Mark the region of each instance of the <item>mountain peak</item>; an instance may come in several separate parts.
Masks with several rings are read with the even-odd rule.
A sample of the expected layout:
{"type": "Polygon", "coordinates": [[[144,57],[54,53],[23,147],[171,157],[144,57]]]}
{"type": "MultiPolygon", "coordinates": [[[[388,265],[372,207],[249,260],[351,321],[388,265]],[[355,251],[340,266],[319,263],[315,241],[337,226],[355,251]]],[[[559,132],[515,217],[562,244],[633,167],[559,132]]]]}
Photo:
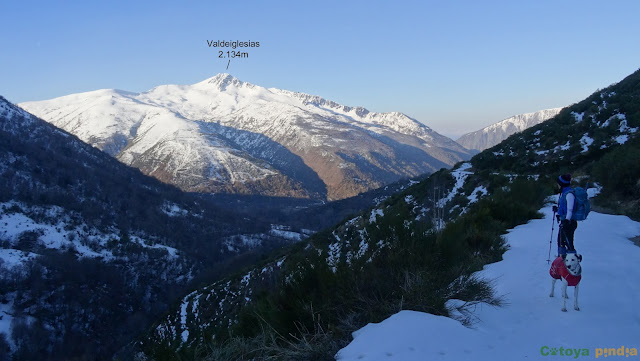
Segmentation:
{"type": "Polygon", "coordinates": [[[195,85],[203,85],[210,86],[212,85],[220,91],[224,91],[231,85],[238,87],[249,84],[242,81],[227,73],[220,73],[216,75],[201,82],[195,85]]]}
{"type": "Polygon", "coordinates": [[[530,113],[526,113],[513,116],[490,125],[480,130],[464,134],[456,141],[468,149],[482,150],[487,149],[501,142],[511,135],[522,131],[528,128],[538,124],[557,115],[562,108],[552,108],[530,113]]]}

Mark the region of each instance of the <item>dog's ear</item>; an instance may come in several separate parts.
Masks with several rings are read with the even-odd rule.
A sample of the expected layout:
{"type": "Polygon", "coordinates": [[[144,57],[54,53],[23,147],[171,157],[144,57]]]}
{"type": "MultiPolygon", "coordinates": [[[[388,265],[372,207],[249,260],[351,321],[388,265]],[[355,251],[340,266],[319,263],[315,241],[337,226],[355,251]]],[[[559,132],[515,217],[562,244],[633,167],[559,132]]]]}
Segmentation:
{"type": "Polygon", "coordinates": [[[563,260],[566,260],[566,254],[562,254],[561,256],[563,260]]]}
{"type": "Polygon", "coordinates": [[[577,255],[579,261],[581,262],[582,260],[582,255],[577,255]]]}

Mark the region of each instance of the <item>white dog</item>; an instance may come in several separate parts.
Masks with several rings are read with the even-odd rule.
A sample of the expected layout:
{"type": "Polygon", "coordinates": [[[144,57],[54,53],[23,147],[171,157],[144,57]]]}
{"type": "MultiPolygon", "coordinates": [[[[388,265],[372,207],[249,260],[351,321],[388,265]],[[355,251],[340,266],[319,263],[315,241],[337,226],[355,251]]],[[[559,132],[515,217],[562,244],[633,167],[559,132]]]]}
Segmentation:
{"type": "Polygon", "coordinates": [[[579,283],[581,279],[581,275],[582,271],[580,262],[582,261],[582,256],[574,253],[570,253],[556,258],[552,264],[549,272],[552,277],[552,285],[550,297],[554,297],[555,282],[561,278],[562,284],[562,296],[563,300],[562,307],[562,311],[566,313],[566,299],[568,298],[567,291],[567,286],[574,286],[574,309],[579,311],[578,300],[579,283]]]}

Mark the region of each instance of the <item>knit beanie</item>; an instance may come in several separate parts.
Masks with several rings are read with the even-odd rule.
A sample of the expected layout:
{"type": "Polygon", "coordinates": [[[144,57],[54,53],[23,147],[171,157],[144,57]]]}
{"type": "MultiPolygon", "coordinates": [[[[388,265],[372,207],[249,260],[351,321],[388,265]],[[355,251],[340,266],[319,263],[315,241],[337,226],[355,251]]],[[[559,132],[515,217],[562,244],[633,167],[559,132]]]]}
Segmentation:
{"type": "Polygon", "coordinates": [[[571,180],[571,175],[569,174],[566,174],[559,176],[557,180],[558,184],[562,187],[565,187],[570,186],[571,180]]]}

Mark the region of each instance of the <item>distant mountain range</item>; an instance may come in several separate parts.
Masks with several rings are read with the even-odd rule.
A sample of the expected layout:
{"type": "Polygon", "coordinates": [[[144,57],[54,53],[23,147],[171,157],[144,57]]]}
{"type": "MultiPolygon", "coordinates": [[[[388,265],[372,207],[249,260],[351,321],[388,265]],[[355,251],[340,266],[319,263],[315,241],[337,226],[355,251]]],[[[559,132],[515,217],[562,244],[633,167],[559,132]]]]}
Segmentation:
{"type": "Polygon", "coordinates": [[[220,74],[193,85],[162,85],[142,94],[115,90],[102,90],[70,95],[50,100],[18,104],[24,109],[56,126],[76,135],[84,141],[110,154],[126,164],[138,168],[144,173],[188,191],[222,193],[253,194],[335,200],[350,197],[401,179],[432,172],[470,158],[470,152],[457,143],[402,113],[375,113],[360,107],[348,107],[316,96],[272,88],[268,89],[241,81],[228,74],[220,74]]]}
{"type": "Polygon", "coordinates": [[[513,116],[479,130],[462,135],[457,141],[461,145],[468,149],[481,151],[493,147],[507,138],[511,135],[524,130],[540,123],[557,115],[562,108],[552,108],[531,113],[527,113],[513,116]]]}

